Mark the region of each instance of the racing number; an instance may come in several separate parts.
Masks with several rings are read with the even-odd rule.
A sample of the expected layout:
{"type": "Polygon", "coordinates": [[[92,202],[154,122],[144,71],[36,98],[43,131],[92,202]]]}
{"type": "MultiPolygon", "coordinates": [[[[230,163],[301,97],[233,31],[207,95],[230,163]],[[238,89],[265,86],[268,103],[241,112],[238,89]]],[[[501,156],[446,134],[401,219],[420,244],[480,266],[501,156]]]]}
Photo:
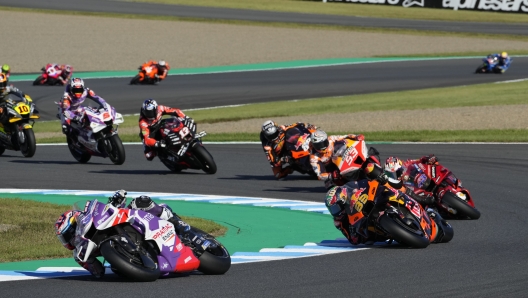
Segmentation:
{"type": "Polygon", "coordinates": [[[190,133],[190,131],[188,127],[183,127],[179,132],[180,135],[182,139],[190,133]]]}
{"type": "Polygon", "coordinates": [[[367,201],[368,199],[368,195],[366,194],[362,194],[358,199],[355,204],[354,207],[355,208],[357,212],[361,212],[364,205],[367,201]]]}
{"type": "Polygon", "coordinates": [[[19,113],[25,113],[29,112],[29,109],[27,105],[21,105],[17,107],[19,113]]]}

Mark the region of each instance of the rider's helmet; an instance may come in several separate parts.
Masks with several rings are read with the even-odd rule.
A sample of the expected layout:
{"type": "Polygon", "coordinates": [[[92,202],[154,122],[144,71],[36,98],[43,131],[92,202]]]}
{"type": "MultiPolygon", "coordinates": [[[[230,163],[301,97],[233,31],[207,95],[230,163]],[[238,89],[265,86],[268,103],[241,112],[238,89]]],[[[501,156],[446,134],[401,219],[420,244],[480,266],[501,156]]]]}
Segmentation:
{"type": "Polygon", "coordinates": [[[72,94],[77,98],[80,98],[83,94],[85,90],[84,83],[84,81],[80,78],[72,78],[69,85],[69,89],[72,94]]]}
{"type": "Polygon", "coordinates": [[[72,250],[75,248],[74,243],[76,227],[77,227],[77,216],[82,212],[74,210],[70,210],[61,215],[58,219],[55,224],[55,229],[56,235],[59,240],[66,249],[72,250]]]}
{"type": "Polygon", "coordinates": [[[501,54],[501,58],[505,59],[508,58],[508,53],[506,52],[502,52],[501,54]]]}
{"type": "Polygon", "coordinates": [[[159,60],[158,62],[158,66],[161,67],[166,67],[166,62],[163,60],[159,60]]]}
{"type": "Polygon", "coordinates": [[[67,73],[71,73],[72,71],[72,70],[70,65],[64,65],[63,70],[67,73]]]}
{"type": "Polygon", "coordinates": [[[384,168],[384,172],[388,179],[388,182],[393,185],[397,185],[399,189],[400,186],[401,188],[402,182],[402,177],[404,170],[402,161],[399,158],[395,157],[388,157],[386,160],[384,168]]]}
{"type": "Polygon", "coordinates": [[[158,105],[156,101],[150,98],[146,99],[142,105],[141,110],[141,114],[146,118],[151,121],[157,118],[158,111],[158,105]]]}
{"type": "Polygon", "coordinates": [[[317,130],[311,134],[311,142],[312,148],[318,152],[323,153],[325,153],[327,148],[329,145],[328,137],[326,133],[321,130],[317,130]]]}
{"type": "Polygon", "coordinates": [[[3,66],[2,64],[1,72],[7,76],[9,76],[10,72],[10,66],[6,64],[4,64],[3,66]]]}
{"type": "Polygon", "coordinates": [[[279,137],[280,133],[280,129],[275,122],[274,122],[270,120],[265,121],[262,126],[262,131],[265,138],[269,141],[274,141],[279,137]]]}

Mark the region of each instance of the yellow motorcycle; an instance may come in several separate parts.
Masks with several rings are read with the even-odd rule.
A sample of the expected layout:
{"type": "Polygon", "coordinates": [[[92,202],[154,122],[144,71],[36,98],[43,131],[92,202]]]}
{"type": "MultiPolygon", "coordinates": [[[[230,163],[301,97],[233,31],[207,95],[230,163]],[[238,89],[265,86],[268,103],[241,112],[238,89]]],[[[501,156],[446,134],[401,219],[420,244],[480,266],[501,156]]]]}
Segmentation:
{"type": "Polygon", "coordinates": [[[30,96],[20,92],[16,92],[7,95],[0,107],[0,155],[2,155],[6,149],[10,150],[21,151],[24,157],[31,157],[35,154],[36,148],[36,139],[32,128],[36,119],[40,118],[39,113],[34,104],[30,96]]]}

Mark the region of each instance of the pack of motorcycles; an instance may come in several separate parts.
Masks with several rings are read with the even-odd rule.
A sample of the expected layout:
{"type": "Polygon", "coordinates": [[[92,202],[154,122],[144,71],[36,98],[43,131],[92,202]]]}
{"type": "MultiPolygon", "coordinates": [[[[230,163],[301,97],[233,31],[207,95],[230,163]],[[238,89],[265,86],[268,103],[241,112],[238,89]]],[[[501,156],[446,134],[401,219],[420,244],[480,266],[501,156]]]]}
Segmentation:
{"type": "MultiPolygon", "coordinates": [[[[480,215],[468,190],[462,186],[462,182],[448,169],[437,162],[413,167],[413,171],[424,177],[419,193],[433,195],[435,204],[423,206],[404,192],[395,189],[388,182],[361,176],[369,162],[376,161],[380,169],[379,154],[374,148],[367,149],[365,141],[347,140],[336,144],[331,164],[341,172],[342,182],[362,180],[366,192],[359,194],[353,205],[346,208],[350,224],[364,220],[367,233],[374,233],[377,241],[397,242],[407,246],[421,248],[427,247],[430,243],[450,241],[455,233],[445,219],[478,219],[480,215]],[[394,196],[386,196],[387,192],[399,194],[394,196]]],[[[111,245],[104,245],[113,269],[117,273],[133,280],[144,281],[155,280],[162,272],[179,272],[200,269],[208,274],[223,274],[229,269],[230,263],[229,253],[214,237],[194,228],[195,242],[181,242],[176,236],[173,245],[190,247],[192,253],[186,252],[193,260],[193,266],[179,266],[166,262],[165,255],[170,255],[163,242],[151,237],[161,236],[168,237],[175,230],[166,228],[151,235],[139,235],[143,240],[144,249],[132,248],[123,243],[124,252],[111,245]],[[138,254],[135,262],[123,262],[123,254],[129,258],[131,254],[138,254]],[[199,258],[204,255],[202,266],[199,258]]],[[[81,163],[87,163],[92,156],[108,157],[115,165],[123,164],[125,160],[125,151],[118,134],[118,125],[124,121],[122,115],[109,105],[97,107],[86,107],[82,121],[72,124],[73,132],[66,137],[69,150],[74,158],[81,163]]],[[[213,158],[200,139],[206,135],[205,131],[197,132],[195,122],[172,117],[161,121],[157,129],[168,146],[157,151],[160,161],[170,170],[176,172],[186,169],[199,169],[210,175],[216,173],[217,168],[213,158]]],[[[24,157],[32,157],[36,150],[36,140],[32,128],[36,119],[40,118],[38,111],[30,96],[18,92],[5,98],[5,105],[0,108],[0,156],[7,150],[21,151],[24,157]]],[[[291,158],[288,162],[293,170],[316,177],[309,162],[310,151],[308,134],[299,132],[297,137],[290,137],[285,146],[291,158]]],[[[494,61],[487,56],[476,72],[494,72],[494,61]]],[[[114,225],[105,226],[93,223],[96,229],[117,229],[123,222],[114,222],[114,225]]],[[[58,117],[63,117],[60,107],[58,117]]],[[[93,201],[93,207],[101,204],[93,201]]],[[[115,243],[123,242],[116,237],[115,243]]],[[[138,84],[137,76],[132,80],[138,84]]],[[[131,230],[130,234],[138,233],[131,230]]]]}

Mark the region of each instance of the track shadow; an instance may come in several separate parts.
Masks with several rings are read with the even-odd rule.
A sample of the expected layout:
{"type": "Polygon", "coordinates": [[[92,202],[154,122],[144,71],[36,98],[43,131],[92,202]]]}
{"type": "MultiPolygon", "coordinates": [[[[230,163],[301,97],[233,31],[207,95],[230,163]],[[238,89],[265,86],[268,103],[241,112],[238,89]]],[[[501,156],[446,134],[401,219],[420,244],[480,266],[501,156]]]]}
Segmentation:
{"type": "MultiPolygon", "coordinates": [[[[14,163],[31,164],[63,164],[67,165],[76,164],[82,164],[76,161],[54,161],[46,160],[26,159],[21,159],[19,160],[15,160],[9,161],[14,163]]],[[[108,165],[105,163],[96,163],[90,162],[86,164],[89,165],[108,165]]],[[[112,164],[107,164],[110,165],[112,164]]]]}
{"type": "Polygon", "coordinates": [[[231,180],[249,180],[270,181],[311,181],[309,180],[317,181],[317,179],[307,175],[297,175],[289,176],[285,178],[278,180],[270,174],[271,175],[236,175],[233,177],[226,177],[220,178],[218,179],[231,180]]]}
{"type": "Polygon", "coordinates": [[[208,175],[202,172],[196,172],[186,171],[184,170],[178,173],[179,172],[172,172],[168,170],[128,170],[110,169],[106,169],[108,170],[94,171],[89,171],[90,173],[103,174],[113,174],[136,175],[208,175]]]}
{"type": "Polygon", "coordinates": [[[264,189],[261,191],[273,192],[304,193],[321,193],[321,199],[323,199],[326,192],[326,188],[323,186],[317,186],[315,187],[286,187],[270,189],[264,189]]]}

